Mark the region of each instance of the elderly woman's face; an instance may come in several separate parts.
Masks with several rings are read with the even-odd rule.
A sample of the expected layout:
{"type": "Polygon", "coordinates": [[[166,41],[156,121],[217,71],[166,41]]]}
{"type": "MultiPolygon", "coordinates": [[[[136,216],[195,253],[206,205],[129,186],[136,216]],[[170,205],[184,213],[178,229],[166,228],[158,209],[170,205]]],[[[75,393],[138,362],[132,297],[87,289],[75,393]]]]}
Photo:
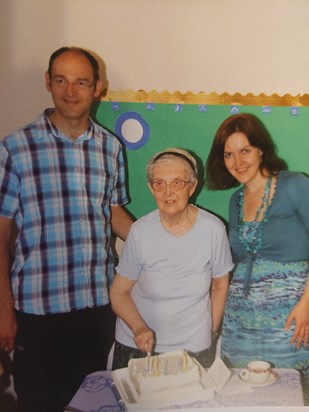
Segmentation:
{"type": "Polygon", "coordinates": [[[158,207],[161,213],[171,216],[174,216],[183,212],[187,206],[189,198],[193,193],[197,185],[197,181],[189,182],[190,177],[188,171],[185,160],[179,159],[175,157],[175,158],[160,162],[154,165],[152,175],[152,186],[149,182],[149,187],[154,197],[158,207]]]}

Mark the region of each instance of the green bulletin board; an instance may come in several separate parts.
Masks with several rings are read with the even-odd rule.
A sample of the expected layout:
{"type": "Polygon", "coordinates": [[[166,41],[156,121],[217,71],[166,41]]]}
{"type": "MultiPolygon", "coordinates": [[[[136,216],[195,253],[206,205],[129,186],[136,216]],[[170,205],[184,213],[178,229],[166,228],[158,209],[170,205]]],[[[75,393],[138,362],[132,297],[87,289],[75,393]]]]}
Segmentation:
{"type": "Polygon", "coordinates": [[[117,134],[117,121],[126,113],[137,114],[142,119],[149,129],[149,136],[145,144],[133,149],[125,146],[125,155],[127,162],[129,203],[126,208],[137,218],[155,209],[156,205],[147,187],[145,170],[148,161],[153,154],[169,147],[179,147],[191,151],[199,161],[200,175],[200,185],[195,196],[192,200],[193,203],[216,214],[222,218],[227,219],[229,198],[235,189],[227,191],[208,191],[203,185],[203,168],[212,143],[215,132],[223,120],[235,112],[255,114],[265,124],[277,146],[279,155],[288,163],[289,169],[309,173],[309,107],[269,106],[239,106],[223,105],[169,104],[161,103],[151,104],[135,102],[125,102],[115,103],[108,101],[101,101],[96,112],[96,120],[111,132],[117,134]]]}

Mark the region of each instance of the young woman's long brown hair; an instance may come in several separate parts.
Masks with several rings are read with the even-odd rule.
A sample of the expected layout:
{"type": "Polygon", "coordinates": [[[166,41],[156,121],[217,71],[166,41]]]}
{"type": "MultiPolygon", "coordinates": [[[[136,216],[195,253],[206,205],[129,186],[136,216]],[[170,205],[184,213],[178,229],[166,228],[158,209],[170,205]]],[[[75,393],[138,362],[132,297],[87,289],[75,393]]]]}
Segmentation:
{"type": "Polygon", "coordinates": [[[217,190],[228,189],[239,186],[240,183],[229,173],[224,163],[224,149],[227,138],[235,132],[241,132],[246,136],[251,146],[258,148],[262,151],[262,161],[260,165],[260,171],[267,170],[270,174],[275,174],[282,170],[288,169],[285,161],[278,157],[275,145],[267,130],[261,121],[257,117],[252,114],[245,113],[230,116],[222,123],[216,133],[206,164],[206,178],[205,182],[207,187],[211,190],[217,190]]]}

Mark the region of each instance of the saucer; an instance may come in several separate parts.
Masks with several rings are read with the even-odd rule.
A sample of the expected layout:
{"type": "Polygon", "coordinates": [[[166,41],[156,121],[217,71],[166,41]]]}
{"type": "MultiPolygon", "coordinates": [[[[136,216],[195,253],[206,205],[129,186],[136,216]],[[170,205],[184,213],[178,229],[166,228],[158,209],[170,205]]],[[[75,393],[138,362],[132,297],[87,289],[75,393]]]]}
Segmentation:
{"type": "Polygon", "coordinates": [[[278,373],[273,370],[272,370],[266,382],[260,383],[255,383],[251,382],[247,379],[242,378],[240,374],[239,376],[240,380],[246,384],[252,387],[261,387],[271,385],[276,382],[279,378],[279,377],[278,373]]]}

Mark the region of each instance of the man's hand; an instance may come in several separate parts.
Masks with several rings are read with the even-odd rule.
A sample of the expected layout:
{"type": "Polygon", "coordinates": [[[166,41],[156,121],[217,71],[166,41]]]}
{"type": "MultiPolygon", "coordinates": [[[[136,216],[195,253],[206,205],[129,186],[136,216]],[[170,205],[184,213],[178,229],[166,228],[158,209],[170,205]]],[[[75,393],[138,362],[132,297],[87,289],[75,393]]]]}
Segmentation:
{"type": "Polygon", "coordinates": [[[0,349],[1,349],[9,353],[14,349],[15,338],[17,330],[17,326],[15,314],[13,308],[5,310],[2,306],[0,309],[0,349]]]}

